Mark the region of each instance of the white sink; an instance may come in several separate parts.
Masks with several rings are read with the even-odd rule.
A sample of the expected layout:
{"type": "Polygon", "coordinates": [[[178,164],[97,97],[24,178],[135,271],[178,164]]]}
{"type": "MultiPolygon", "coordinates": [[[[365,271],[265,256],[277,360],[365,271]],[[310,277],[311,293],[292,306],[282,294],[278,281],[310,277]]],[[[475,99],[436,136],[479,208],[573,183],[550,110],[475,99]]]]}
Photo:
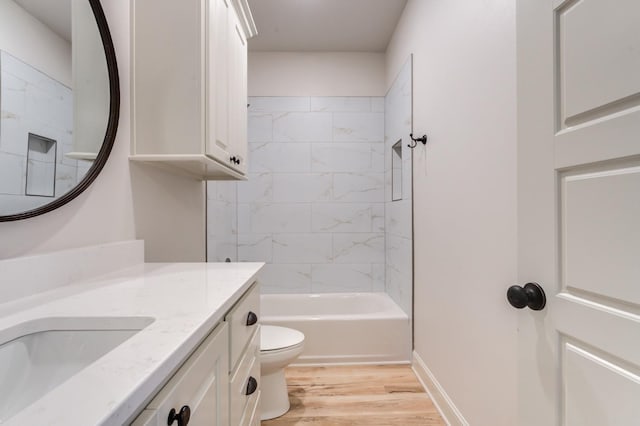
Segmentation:
{"type": "Polygon", "coordinates": [[[46,318],[25,322],[4,330],[0,330],[0,423],[11,417],[119,345],[153,322],[153,318],[143,317],[87,317],[85,318],[46,318]]]}

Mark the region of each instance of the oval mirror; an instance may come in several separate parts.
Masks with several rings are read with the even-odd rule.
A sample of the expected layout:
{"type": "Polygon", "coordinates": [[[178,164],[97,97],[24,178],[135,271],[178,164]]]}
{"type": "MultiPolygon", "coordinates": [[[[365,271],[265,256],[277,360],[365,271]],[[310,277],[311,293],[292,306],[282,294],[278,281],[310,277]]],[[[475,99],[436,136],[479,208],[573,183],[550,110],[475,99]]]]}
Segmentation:
{"type": "Polygon", "coordinates": [[[114,49],[106,20],[99,0],[1,0],[0,8],[0,222],[29,218],[48,212],[69,202],[90,185],[102,169],[111,151],[117,129],[119,110],[119,82],[114,49]]]}

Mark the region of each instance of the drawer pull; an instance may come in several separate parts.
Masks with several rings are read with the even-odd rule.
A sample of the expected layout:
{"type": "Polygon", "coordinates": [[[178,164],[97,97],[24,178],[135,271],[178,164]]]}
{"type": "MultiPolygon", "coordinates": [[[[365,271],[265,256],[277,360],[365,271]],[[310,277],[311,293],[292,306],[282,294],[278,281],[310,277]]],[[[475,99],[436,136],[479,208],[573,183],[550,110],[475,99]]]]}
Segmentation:
{"type": "Polygon", "coordinates": [[[245,396],[246,394],[247,396],[252,394],[257,390],[258,384],[257,380],[254,377],[250,376],[248,380],[245,396]]]}
{"type": "Polygon", "coordinates": [[[246,326],[251,326],[257,323],[258,322],[258,318],[256,314],[255,313],[250,311],[247,316],[246,326]]]}
{"type": "Polygon", "coordinates": [[[181,408],[178,413],[173,407],[170,411],[167,422],[167,425],[170,426],[177,420],[177,426],[187,426],[189,422],[190,418],[190,408],[187,404],[181,408]]]}

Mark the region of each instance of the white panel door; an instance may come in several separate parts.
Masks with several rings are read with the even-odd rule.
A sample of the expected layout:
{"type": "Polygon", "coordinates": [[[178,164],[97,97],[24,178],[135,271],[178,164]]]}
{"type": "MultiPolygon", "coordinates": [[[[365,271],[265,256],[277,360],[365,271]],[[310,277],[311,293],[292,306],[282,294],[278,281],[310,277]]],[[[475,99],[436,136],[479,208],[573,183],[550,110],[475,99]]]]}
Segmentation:
{"type": "Polygon", "coordinates": [[[518,48],[518,148],[519,274],[520,284],[537,281],[546,291],[547,305],[541,312],[525,309],[519,314],[519,425],[621,426],[640,425],[640,3],[636,0],[519,0],[517,14],[518,48]]]}

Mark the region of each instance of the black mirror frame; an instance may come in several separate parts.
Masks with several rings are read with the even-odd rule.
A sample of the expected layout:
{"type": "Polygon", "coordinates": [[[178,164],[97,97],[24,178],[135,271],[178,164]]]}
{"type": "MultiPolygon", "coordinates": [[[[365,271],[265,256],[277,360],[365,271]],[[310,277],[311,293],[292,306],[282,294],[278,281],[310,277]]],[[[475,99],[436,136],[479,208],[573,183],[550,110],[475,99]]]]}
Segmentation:
{"type": "Polygon", "coordinates": [[[100,0],[88,0],[92,9],[100,35],[104,49],[109,77],[110,95],[109,115],[104,139],[95,161],[82,180],[71,190],[50,203],[25,212],[9,215],[0,216],[0,222],[8,222],[35,217],[56,209],[68,203],[84,191],[97,177],[106,163],[114,144],[119,121],[120,95],[119,77],[114,46],[104,12],[101,5],[100,0]]]}

